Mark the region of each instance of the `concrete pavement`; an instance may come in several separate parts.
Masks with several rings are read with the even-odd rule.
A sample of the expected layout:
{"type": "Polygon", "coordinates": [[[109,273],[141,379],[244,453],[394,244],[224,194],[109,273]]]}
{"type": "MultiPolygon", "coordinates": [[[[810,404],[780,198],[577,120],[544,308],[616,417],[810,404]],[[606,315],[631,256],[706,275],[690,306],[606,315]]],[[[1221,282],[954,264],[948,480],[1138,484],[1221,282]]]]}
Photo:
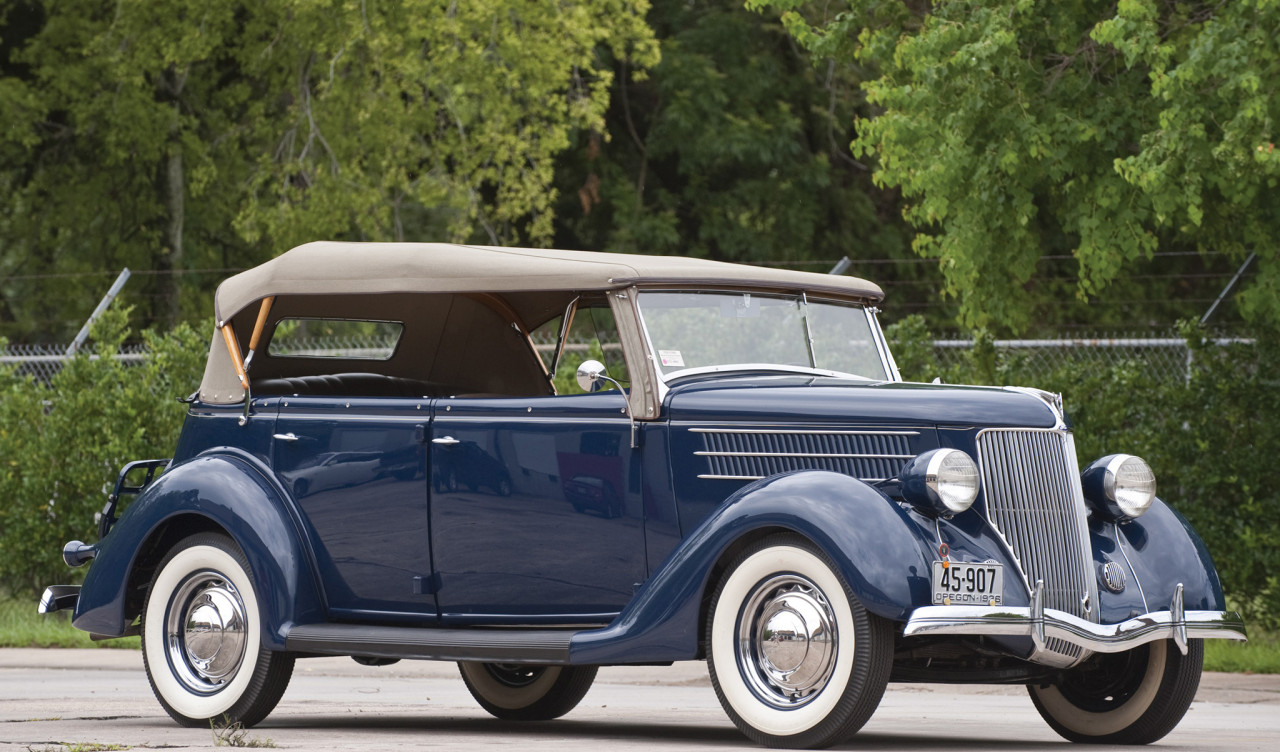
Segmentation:
{"type": "MultiPolygon", "coordinates": [[[[711,747],[754,748],[733,726],[719,706],[701,662],[681,663],[671,667],[604,668],[582,704],[563,719],[545,723],[507,723],[490,718],[469,696],[453,664],[409,661],[381,668],[363,667],[344,657],[299,660],[289,689],[274,713],[245,738],[271,741],[280,748],[332,750],[417,749],[467,749],[499,746],[563,752],[609,748],[610,752],[700,749],[711,747]]],[[[143,671],[139,650],[48,650],[0,649],[0,751],[94,744],[158,748],[213,748],[211,731],[181,728],[171,721],[153,697],[143,671]]],[[[893,684],[875,716],[848,748],[909,750],[970,749],[1063,749],[1065,743],[1041,721],[1022,687],[893,684]]],[[[1280,676],[1206,674],[1188,717],[1158,746],[1170,749],[1223,750],[1273,750],[1280,745],[1280,676]]]]}

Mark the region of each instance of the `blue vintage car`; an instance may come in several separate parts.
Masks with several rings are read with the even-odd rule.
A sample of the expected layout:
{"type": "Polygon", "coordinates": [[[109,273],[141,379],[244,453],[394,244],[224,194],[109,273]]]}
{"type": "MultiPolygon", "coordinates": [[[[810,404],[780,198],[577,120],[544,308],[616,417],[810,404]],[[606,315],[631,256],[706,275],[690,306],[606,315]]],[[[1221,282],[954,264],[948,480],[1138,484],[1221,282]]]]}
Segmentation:
{"type": "Polygon", "coordinates": [[[334,654],[377,666],[403,658],[455,661],[475,700],[499,719],[542,720],[569,712],[589,690],[598,666],[705,660],[723,708],[748,738],[772,747],[823,747],[852,736],[874,712],[889,681],[1022,684],[1049,725],[1073,742],[1147,743],[1165,736],[1183,717],[1197,689],[1205,639],[1245,639],[1244,624],[1226,605],[1211,556],[1180,514],[1156,496],[1156,480],[1141,458],[1114,453],[1081,469],[1059,398],[1039,390],[903,383],[875,318],[882,291],[864,280],[678,258],[433,244],[317,243],[303,245],[221,284],[208,363],[172,459],[137,462],[123,470],[101,518],[98,543],[69,542],[63,555],[71,566],[93,561],[82,586],[51,586],[40,610],[74,609],[74,625],[100,636],[142,635],[146,670],[158,700],[177,722],[196,727],[223,716],[250,726],[268,715],[285,691],[296,659],[334,654]],[[574,380],[552,378],[569,364],[574,380]]]}

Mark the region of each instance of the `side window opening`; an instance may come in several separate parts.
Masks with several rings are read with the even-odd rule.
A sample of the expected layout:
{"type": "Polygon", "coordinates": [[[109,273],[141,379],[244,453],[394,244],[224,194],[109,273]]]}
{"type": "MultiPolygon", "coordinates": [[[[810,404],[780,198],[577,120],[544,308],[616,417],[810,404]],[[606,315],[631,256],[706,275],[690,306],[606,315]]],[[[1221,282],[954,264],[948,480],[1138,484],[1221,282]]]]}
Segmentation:
{"type": "Polygon", "coordinates": [[[352,360],[390,360],[394,355],[404,329],[403,323],[395,321],[307,318],[285,318],[277,322],[268,345],[268,355],[279,357],[322,358],[352,360]]]}
{"type": "MultiPolygon", "coordinates": [[[[584,393],[576,382],[576,370],[583,361],[593,359],[605,364],[608,375],[626,386],[631,383],[613,314],[606,300],[584,300],[579,305],[571,321],[564,350],[553,378],[556,395],[575,395],[584,393]]],[[[533,335],[546,362],[550,363],[563,317],[557,317],[539,328],[533,335]]]]}
{"type": "MultiPolygon", "coordinates": [[[[382,295],[316,296],[280,296],[270,311],[279,317],[267,323],[266,338],[249,372],[253,394],[411,398],[544,396],[550,393],[547,375],[519,322],[522,309],[495,295],[398,293],[382,295]]],[[[250,331],[258,309],[248,308],[242,315],[236,329],[250,331]]],[[[528,310],[531,301],[519,301],[528,310]]]]}

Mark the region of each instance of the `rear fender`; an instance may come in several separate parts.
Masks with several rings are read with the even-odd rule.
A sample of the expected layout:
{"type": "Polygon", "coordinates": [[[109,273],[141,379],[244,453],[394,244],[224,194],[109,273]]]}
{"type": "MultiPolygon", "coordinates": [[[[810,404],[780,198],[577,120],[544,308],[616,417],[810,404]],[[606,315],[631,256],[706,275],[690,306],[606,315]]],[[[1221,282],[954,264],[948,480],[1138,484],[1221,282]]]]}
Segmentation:
{"type": "Polygon", "coordinates": [[[929,541],[921,536],[921,528],[901,506],[862,481],[840,474],[822,471],[801,471],[762,480],[744,487],[724,502],[667,557],[616,620],[607,628],[575,634],[570,649],[572,663],[634,663],[694,659],[699,651],[701,609],[715,584],[714,576],[726,565],[740,542],[774,531],[792,531],[807,537],[829,555],[864,606],[871,612],[890,619],[904,621],[915,603],[928,602],[930,584],[929,541]]]}
{"type": "Polygon", "coordinates": [[[231,537],[245,554],[259,592],[264,642],[269,649],[284,650],[286,633],[292,624],[323,620],[324,608],[311,560],[286,494],[269,480],[269,476],[251,456],[223,451],[202,455],[169,470],[140,493],[100,544],[80,593],[73,622],[78,629],[106,636],[121,636],[138,614],[144,594],[132,589],[149,587],[151,572],[173,543],[199,531],[217,530],[231,537]]]}

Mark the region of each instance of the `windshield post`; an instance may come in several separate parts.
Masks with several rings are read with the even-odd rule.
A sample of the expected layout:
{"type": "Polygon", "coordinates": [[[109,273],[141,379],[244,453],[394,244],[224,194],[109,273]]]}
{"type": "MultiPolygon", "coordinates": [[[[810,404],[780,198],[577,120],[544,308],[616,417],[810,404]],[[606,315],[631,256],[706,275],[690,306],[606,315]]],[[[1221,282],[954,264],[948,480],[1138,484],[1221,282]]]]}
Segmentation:
{"type": "Polygon", "coordinates": [[[800,296],[801,310],[801,316],[804,327],[806,344],[811,368],[817,368],[817,361],[814,348],[814,340],[810,326],[808,308],[808,303],[807,294],[802,291],[800,296]]]}
{"type": "Polygon", "coordinates": [[[882,360],[886,365],[888,374],[892,381],[902,382],[902,378],[886,339],[878,318],[879,308],[874,306],[868,306],[863,309],[868,321],[877,347],[880,352],[882,360]]]}

